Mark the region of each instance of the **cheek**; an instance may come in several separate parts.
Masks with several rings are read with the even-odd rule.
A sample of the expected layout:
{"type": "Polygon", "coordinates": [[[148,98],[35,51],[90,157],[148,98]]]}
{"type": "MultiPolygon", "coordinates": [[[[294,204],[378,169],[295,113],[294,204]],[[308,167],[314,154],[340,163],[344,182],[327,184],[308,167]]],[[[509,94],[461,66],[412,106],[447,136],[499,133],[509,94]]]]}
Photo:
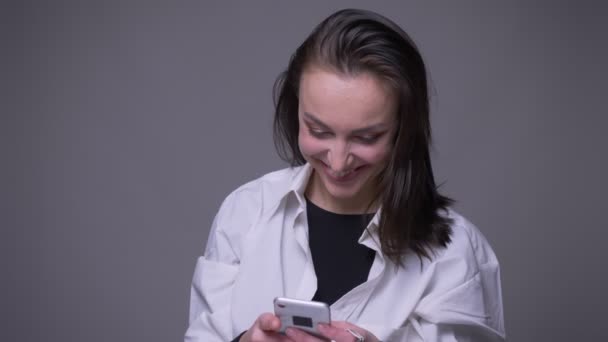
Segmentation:
{"type": "Polygon", "coordinates": [[[359,159],[366,163],[373,164],[381,164],[385,163],[389,156],[390,150],[390,146],[386,145],[380,145],[376,146],[362,146],[356,149],[353,149],[352,153],[359,159]]]}
{"type": "Polygon", "coordinates": [[[300,133],[298,139],[299,146],[301,153],[305,156],[314,156],[326,151],[327,151],[327,147],[325,143],[306,134],[300,133]]]}

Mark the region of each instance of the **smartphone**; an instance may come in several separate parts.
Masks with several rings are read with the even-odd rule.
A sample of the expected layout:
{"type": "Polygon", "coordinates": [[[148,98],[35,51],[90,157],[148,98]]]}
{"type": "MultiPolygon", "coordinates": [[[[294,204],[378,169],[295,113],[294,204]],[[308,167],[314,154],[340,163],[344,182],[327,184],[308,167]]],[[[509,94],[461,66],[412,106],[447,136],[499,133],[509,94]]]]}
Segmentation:
{"type": "Polygon", "coordinates": [[[274,311],[276,316],[280,318],[281,322],[280,332],[284,333],[286,328],[291,327],[297,328],[317,337],[325,339],[317,329],[318,323],[330,324],[330,309],[328,304],[322,302],[301,300],[282,297],[278,297],[274,299],[274,311]]]}

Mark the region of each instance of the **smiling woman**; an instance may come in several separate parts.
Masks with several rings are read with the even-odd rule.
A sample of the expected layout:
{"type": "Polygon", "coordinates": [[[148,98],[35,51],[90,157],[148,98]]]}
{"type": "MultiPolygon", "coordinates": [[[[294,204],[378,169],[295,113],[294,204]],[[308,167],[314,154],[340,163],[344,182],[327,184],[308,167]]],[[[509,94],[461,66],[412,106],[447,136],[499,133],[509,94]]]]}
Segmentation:
{"type": "Polygon", "coordinates": [[[425,66],[414,44],[401,28],[380,14],[361,10],[343,10],[333,14],[319,24],[293,55],[288,67],[275,84],[275,140],[279,153],[291,166],[245,184],[230,194],[223,203],[214,221],[205,253],[198,260],[192,284],[189,328],[186,333],[185,341],[322,341],[317,337],[295,328],[282,329],[283,320],[271,313],[274,298],[283,297],[324,302],[330,305],[332,324],[317,326],[319,334],[333,341],[503,341],[504,333],[499,265],[491,247],[478,229],[450,207],[451,200],[438,193],[429,157],[430,132],[429,109],[425,66]]]}

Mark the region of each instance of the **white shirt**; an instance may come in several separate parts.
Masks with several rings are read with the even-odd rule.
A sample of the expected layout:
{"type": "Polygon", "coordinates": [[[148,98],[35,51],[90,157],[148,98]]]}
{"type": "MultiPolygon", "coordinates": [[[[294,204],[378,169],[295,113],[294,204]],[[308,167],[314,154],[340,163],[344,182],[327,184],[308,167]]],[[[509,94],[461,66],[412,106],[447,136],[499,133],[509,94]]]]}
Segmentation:
{"type": "MultiPolygon", "coordinates": [[[[230,194],[222,204],[213,222],[205,253],[198,258],[192,282],[189,325],[184,341],[228,342],[250,327],[260,314],[273,311],[273,299],[278,296],[310,300],[316,292],[317,283],[308,241],[308,230],[304,192],[312,169],[309,164],[270,173],[242,186],[230,194]]],[[[454,211],[449,210],[448,216],[453,220],[451,242],[446,248],[437,248],[432,261],[419,259],[414,253],[406,254],[404,266],[398,266],[382,254],[378,241],[377,228],[380,216],[377,212],[359,239],[359,243],[377,251],[367,280],[344,295],[330,307],[332,320],[344,320],[368,330],[383,341],[504,341],[505,337],[499,267],[496,257],[489,244],[476,227],[454,211]]]]}

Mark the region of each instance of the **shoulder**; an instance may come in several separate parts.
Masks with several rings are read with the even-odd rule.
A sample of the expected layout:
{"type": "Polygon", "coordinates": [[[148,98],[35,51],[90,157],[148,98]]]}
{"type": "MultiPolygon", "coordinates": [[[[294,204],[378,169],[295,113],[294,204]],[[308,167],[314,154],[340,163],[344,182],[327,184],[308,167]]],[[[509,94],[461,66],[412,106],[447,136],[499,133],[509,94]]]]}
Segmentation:
{"type": "Polygon", "coordinates": [[[289,192],[291,180],[299,168],[287,168],[263,175],[240,186],[230,193],[223,201],[213,221],[206,249],[206,256],[211,257],[218,255],[221,251],[232,250],[237,257],[240,255],[241,245],[243,238],[258,221],[264,211],[277,206],[281,199],[289,192]]]}
{"type": "Polygon", "coordinates": [[[452,218],[452,232],[456,245],[460,244],[465,248],[470,249],[475,255],[479,262],[483,263],[492,262],[497,262],[496,257],[489,242],[480,230],[476,226],[463,216],[450,208],[449,217],[452,218]]]}
{"type": "Polygon", "coordinates": [[[451,241],[445,249],[438,250],[436,262],[441,263],[448,262],[452,264],[452,261],[458,260],[457,264],[462,265],[465,278],[471,277],[478,273],[480,269],[489,266],[498,267],[498,261],[491,245],[476,225],[460,214],[452,209],[448,209],[446,216],[452,221],[451,226],[451,241]]]}
{"type": "Polygon", "coordinates": [[[220,207],[219,214],[232,216],[237,214],[241,217],[250,217],[256,215],[277,205],[284,196],[289,192],[294,178],[303,167],[290,167],[271,172],[263,175],[244,184],[235,189],[225,198],[220,207]]]}
{"type": "Polygon", "coordinates": [[[283,190],[287,191],[291,182],[291,181],[302,167],[301,165],[297,167],[289,167],[267,173],[240,186],[234,190],[231,194],[239,195],[244,193],[259,192],[266,190],[278,191],[283,190]]]}
{"type": "Polygon", "coordinates": [[[499,265],[495,255],[489,243],[479,229],[467,219],[450,208],[446,215],[452,220],[452,240],[448,246],[437,251],[433,260],[427,264],[425,272],[421,278],[424,289],[424,294],[417,306],[416,311],[419,316],[433,322],[440,322],[444,324],[471,325],[504,336],[504,331],[500,271],[499,265]]]}

